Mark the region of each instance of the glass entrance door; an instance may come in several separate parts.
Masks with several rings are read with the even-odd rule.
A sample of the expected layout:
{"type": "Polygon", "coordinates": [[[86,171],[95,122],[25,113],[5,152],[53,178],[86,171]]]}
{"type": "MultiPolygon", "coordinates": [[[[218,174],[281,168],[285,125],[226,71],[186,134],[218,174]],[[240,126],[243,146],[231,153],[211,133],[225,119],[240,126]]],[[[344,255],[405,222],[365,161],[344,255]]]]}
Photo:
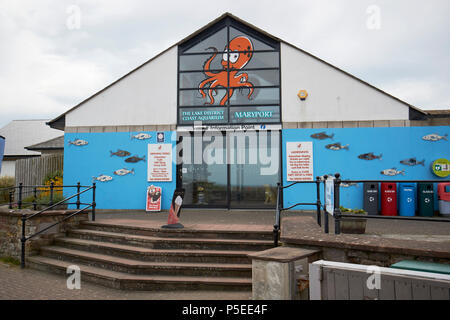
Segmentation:
{"type": "Polygon", "coordinates": [[[279,180],[279,143],[280,135],[279,131],[269,132],[264,131],[260,132],[256,131],[246,132],[210,132],[185,134],[182,139],[182,162],[178,171],[179,184],[186,190],[183,205],[190,207],[237,208],[274,208],[276,203],[276,185],[279,180]]]}
{"type": "Polygon", "coordinates": [[[279,177],[279,132],[253,131],[238,135],[234,133],[228,133],[228,140],[230,184],[230,202],[229,206],[232,208],[274,208],[276,204],[276,188],[279,177]]]}

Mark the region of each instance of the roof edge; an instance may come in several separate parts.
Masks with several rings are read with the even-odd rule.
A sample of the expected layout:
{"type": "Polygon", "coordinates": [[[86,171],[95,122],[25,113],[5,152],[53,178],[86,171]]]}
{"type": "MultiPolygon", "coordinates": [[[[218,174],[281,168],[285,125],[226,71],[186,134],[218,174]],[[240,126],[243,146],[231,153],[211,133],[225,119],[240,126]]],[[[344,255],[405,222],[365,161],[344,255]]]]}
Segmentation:
{"type": "Polygon", "coordinates": [[[229,12],[226,12],[194,32],[162,51],[143,63],[122,76],[105,87],[94,94],[90,96],[55,118],[45,123],[54,129],[65,130],[59,126],[55,126],[54,123],[63,118],[65,124],[65,115],[72,111],[93,98],[105,91],[120,81],[162,55],[173,48],[187,41],[224,18],[230,17],[243,24],[275,40],[285,44],[323,63],[368,86],[402,103],[427,117],[430,115],[427,112],[404,101],[349,73],[314,55],[280,38],[276,37],[269,33],[234,15],[229,12]]]}

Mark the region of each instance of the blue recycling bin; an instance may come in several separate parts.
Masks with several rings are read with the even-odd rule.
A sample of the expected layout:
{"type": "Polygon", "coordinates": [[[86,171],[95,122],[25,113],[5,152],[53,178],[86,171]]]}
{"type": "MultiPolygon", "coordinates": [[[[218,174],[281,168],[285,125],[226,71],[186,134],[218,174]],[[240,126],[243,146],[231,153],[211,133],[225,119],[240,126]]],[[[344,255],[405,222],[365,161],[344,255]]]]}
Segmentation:
{"type": "Polygon", "coordinates": [[[415,216],[416,206],[416,185],[411,183],[399,183],[399,216],[415,216]]]}

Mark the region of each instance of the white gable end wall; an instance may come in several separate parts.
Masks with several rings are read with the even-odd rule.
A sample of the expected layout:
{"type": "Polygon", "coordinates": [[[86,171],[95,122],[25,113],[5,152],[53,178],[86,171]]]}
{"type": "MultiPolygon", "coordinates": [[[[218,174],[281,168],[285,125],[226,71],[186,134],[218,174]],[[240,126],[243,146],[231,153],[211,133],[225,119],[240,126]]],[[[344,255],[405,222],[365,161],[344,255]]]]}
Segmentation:
{"type": "Polygon", "coordinates": [[[351,121],[380,120],[409,120],[409,107],[405,104],[322,62],[285,43],[281,43],[282,111],[282,122],[351,121]],[[308,92],[307,100],[301,101],[296,95],[301,88],[308,92]]]}
{"type": "Polygon", "coordinates": [[[66,114],[66,127],[120,126],[127,125],[176,125],[177,93],[177,46],[170,49],[119,81],[66,114]]]}

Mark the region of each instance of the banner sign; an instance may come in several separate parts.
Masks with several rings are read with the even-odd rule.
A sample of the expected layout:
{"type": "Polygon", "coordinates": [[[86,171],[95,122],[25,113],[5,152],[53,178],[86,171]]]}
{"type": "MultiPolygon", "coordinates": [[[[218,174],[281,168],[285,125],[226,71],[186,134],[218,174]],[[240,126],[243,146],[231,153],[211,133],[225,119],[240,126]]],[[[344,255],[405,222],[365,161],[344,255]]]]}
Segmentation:
{"type": "Polygon", "coordinates": [[[172,181],[172,144],[148,144],[148,181],[158,181],[163,182],[172,181]]]}
{"type": "Polygon", "coordinates": [[[146,211],[161,211],[161,203],[162,191],[161,187],[158,187],[152,185],[148,187],[147,192],[146,207],[146,211]]]}
{"type": "Polygon", "coordinates": [[[310,141],[308,142],[287,142],[286,145],[287,177],[287,181],[314,181],[313,172],[313,145],[310,141]]]}
{"type": "Polygon", "coordinates": [[[325,208],[328,213],[332,215],[334,214],[334,178],[332,177],[328,177],[325,184],[325,208]]]}

